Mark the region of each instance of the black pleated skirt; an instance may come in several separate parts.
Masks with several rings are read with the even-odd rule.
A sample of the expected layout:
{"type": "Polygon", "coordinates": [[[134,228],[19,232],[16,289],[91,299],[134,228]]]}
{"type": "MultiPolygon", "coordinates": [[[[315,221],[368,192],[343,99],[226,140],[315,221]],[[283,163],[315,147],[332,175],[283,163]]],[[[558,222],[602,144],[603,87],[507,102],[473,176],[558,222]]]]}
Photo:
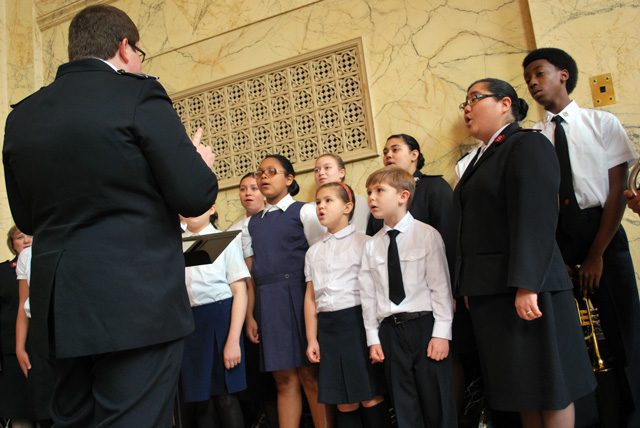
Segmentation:
{"type": "Polygon", "coordinates": [[[485,393],[489,406],[493,409],[507,411],[538,410],[559,410],[595,389],[596,385],[581,328],[579,324],[577,311],[571,290],[553,292],[543,292],[538,295],[538,304],[543,316],[535,321],[526,321],[519,318],[515,309],[515,293],[497,295],[469,297],[470,312],[484,379],[485,393]]]}
{"type": "Polygon", "coordinates": [[[369,359],[369,354],[363,322],[361,305],[337,311],[318,313],[318,338],[321,358],[319,367],[318,392],[318,401],[327,404],[340,404],[357,403],[384,394],[384,373],[382,364],[372,365],[369,359]]]}

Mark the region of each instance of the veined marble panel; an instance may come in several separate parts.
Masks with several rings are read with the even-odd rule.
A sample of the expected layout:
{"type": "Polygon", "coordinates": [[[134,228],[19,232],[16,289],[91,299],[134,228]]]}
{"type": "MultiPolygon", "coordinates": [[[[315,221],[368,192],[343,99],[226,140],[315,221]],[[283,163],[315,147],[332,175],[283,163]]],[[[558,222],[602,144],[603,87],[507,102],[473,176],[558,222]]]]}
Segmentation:
{"type": "MultiPolygon", "coordinates": [[[[125,11],[137,25],[141,38],[141,44],[149,58],[178,48],[197,43],[205,39],[212,38],[229,31],[248,26],[253,23],[311,4],[321,0],[157,0],[149,1],[127,0],[49,0],[40,5],[38,22],[41,30],[47,34],[46,38],[64,41],[66,50],[66,41],[69,22],[77,12],[88,5],[103,3],[110,4],[125,11]],[[51,3],[57,3],[59,7],[54,7],[51,3]]],[[[61,55],[53,55],[45,66],[45,79],[52,80],[61,55]]],[[[51,47],[57,52],[61,48],[59,44],[51,47]]],[[[67,58],[65,52],[62,58],[67,58]]]]}

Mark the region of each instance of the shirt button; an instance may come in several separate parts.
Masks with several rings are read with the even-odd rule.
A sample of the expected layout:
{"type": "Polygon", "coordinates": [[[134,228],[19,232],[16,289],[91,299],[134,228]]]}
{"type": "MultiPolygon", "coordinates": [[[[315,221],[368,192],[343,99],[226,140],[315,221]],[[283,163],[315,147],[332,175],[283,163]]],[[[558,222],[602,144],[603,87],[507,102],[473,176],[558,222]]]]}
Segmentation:
{"type": "Polygon", "coordinates": [[[286,274],[284,275],[285,279],[289,279],[290,275],[288,274],[286,274]]]}

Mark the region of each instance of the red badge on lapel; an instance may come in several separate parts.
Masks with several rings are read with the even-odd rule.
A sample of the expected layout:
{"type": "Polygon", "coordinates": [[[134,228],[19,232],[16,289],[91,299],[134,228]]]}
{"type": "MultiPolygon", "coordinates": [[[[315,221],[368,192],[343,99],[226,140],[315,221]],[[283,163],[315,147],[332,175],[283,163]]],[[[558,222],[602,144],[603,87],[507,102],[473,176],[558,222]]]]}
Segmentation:
{"type": "Polygon", "coordinates": [[[497,145],[505,141],[506,138],[504,134],[499,134],[501,135],[497,136],[493,143],[493,144],[497,145]]]}

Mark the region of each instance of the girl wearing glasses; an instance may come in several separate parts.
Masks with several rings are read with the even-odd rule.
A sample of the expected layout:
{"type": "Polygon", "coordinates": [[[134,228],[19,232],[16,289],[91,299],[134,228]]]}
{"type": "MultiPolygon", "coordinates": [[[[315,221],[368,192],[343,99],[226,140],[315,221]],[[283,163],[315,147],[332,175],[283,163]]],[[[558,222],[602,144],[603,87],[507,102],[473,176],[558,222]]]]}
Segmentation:
{"type": "Polygon", "coordinates": [[[308,365],[305,353],[307,347],[304,317],[304,299],[306,288],[304,272],[305,253],[309,247],[309,239],[319,233],[319,224],[312,211],[309,216],[301,209],[305,204],[292,199],[299,191],[293,166],[287,158],[275,154],[265,157],[255,175],[258,185],[267,202],[264,210],[252,216],[247,225],[243,227],[243,247],[246,260],[252,274],[254,285],[249,287],[249,302],[246,320],[247,335],[252,342],[260,344],[260,367],[262,371],[271,372],[276,382],[278,397],[278,413],[280,428],[299,428],[302,409],[302,397],[300,387],[304,389],[316,428],[326,425],[326,407],[318,403],[317,390],[317,367],[308,365]]]}
{"type": "Polygon", "coordinates": [[[454,191],[454,212],[459,232],[455,287],[458,294],[467,298],[483,372],[486,398],[490,408],[503,411],[519,411],[524,428],[541,427],[574,427],[573,402],[593,390],[595,385],[572,293],[572,287],[555,239],[558,210],[559,166],[553,147],[542,134],[520,128],[517,122],[526,116],[528,107],[508,82],[487,78],[473,83],[467,90],[467,98],[462,106],[465,124],[471,135],[483,143],[481,149],[475,153],[454,191]]]}

